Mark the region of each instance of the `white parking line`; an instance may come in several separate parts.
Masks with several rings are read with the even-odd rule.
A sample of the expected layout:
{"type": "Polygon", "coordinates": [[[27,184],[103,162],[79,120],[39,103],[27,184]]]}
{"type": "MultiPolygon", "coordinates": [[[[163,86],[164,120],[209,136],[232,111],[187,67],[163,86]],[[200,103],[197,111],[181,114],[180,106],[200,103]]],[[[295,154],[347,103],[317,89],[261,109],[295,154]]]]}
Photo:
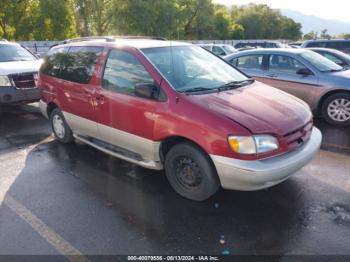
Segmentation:
{"type": "Polygon", "coordinates": [[[23,205],[11,196],[7,195],[4,200],[4,203],[14,212],[25,221],[42,237],[55,248],[70,261],[75,262],[86,262],[90,260],[83,255],[80,251],[73,247],[69,242],[64,239],[42,221],[23,205]]]}

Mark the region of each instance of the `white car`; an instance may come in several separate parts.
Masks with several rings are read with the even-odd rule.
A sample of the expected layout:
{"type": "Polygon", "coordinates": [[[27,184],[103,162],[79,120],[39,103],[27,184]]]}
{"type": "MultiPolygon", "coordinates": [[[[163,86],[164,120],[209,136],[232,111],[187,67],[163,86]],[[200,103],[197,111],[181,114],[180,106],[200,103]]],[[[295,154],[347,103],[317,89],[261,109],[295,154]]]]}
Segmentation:
{"type": "Polygon", "coordinates": [[[222,56],[222,57],[230,54],[238,52],[239,51],[232,46],[227,44],[200,44],[200,46],[204,48],[218,56],[222,56]]]}
{"type": "Polygon", "coordinates": [[[38,72],[42,61],[29,51],[17,43],[13,43],[5,41],[0,41],[0,105],[19,103],[27,103],[37,101],[40,99],[40,93],[36,86],[36,80],[38,76],[38,72]]]}

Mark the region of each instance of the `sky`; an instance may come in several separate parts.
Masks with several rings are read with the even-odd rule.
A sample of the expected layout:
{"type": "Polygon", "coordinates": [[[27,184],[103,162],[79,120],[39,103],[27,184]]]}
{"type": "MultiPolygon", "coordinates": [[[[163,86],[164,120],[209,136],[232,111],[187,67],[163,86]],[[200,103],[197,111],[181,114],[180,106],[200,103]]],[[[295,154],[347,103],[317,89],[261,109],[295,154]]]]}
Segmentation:
{"type": "Polygon", "coordinates": [[[213,0],[214,3],[218,3],[226,5],[245,5],[251,3],[263,4],[267,4],[273,8],[284,9],[288,9],[300,12],[307,15],[313,15],[321,18],[328,19],[333,19],[348,22],[350,22],[350,16],[349,12],[350,8],[350,0],[334,0],[330,1],[316,0],[213,0]]]}

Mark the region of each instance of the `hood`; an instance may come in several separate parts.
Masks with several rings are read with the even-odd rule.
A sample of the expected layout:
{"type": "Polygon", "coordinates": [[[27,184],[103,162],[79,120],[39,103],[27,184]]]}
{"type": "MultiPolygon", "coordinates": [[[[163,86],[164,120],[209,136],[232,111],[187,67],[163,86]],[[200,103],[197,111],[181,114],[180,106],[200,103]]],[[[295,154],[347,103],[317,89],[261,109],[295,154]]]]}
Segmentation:
{"type": "Polygon", "coordinates": [[[188,98],[200,106],[207,107],[214,112],[223,115],[247,128],[253,133],[274,133],[279,135],[283,135],[299,128],[307,123],[312,118],[312,114],[308,106],[301,100],[284,92],[258,82],[256,82],[248,86],[224,92],[220,92],[200,95],[189,95],[188,98]]]}
{"type": "Polygon", "coordinates": [[[42,60],[34,60],[32,61],[21,61],[1,62],[0,65],[0,75],[7,75],[19,73],[36,72],[38,72],[42,62],[42,60]]]}

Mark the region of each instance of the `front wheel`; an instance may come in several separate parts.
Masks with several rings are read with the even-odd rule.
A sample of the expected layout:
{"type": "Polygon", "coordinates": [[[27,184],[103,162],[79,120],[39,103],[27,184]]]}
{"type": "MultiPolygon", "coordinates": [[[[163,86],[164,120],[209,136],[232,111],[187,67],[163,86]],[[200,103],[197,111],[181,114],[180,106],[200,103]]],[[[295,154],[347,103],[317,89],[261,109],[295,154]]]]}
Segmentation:
{"type": "Polygon", "coordinates": [[[52,127],[53,132],[55,136],[60,142],[65,143],[71,143],[74,139],[72,130],[70,128],[66,122],[64,117],[61,111],[57,108],[55,108],[52,112],[50,116],[50,120],[52,127]]]}
{"type": "Polygon", "coordinates": [[[202,201],[207,199],[217,191],[220,185],[217,173],[208,155],[196,146],[185,142],[176,145],[170,149],[165,158],[165,169],[168,180],[174,190],[182,196],[189,199],[197,201],[202,201]]]}
{"type": "Polygon", "coordinates": [[[346,93],[336,93],[326,98],[322,106],[322,115],[325,120],[330,124],[338,126],[349,126],[350,124],[350,94],[346,93]]]}

